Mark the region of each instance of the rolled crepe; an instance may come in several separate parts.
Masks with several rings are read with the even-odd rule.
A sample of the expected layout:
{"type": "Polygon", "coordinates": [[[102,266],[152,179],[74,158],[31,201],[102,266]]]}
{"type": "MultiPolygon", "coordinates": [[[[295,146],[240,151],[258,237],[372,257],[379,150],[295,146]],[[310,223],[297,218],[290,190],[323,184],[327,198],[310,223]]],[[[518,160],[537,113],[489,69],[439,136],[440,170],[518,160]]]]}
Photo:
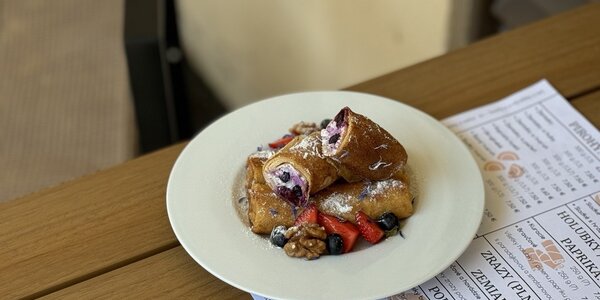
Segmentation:
{"type": "Polygon", "coordinates": [[[410,191],[407,176],[401,173],[399,173],[392,178],[380,181],[369,181],[349,183],[337,183],[325,189],[317,194],[312,198],[321,212],[341,218],[349,221],[355,223],[355,216],[358,211],[362,211],[372,219],[376,219],[386,212],[392,212],[400,219],[408,217],[413,214],[413,196],[410,191]]]}
{"type": "Polygon", "coordinates": [[[319,132],[315,132],[307,136],[299,136],[294,139],[278,152],[265,162],[263,169],[263,175],[266,182],[276,194],[293,205],[303,207],[308,203],[309,196],[331,185],[338,177],[336,168],[332,165],[323,156],[320,136],[319,132]]]}
{"type": "Polygon", "coordinates": [[[250,227],[253,232],[259,234],[269,234],[274,227],[281,225],[288,227],[293,226],[298,211],[289,202],[284,201],[272,191],[270,187],[263,183],[254,182],[251,187],[247,190],[248,206],[248,218],[250,223],[250,227]]]}
{"type": "Polygon", "coordinates": [[[367,117],[356,113],[345,106],[336,116],[320,133],[322,142],[322,149],[323,155],[329,158],[339,171],[339,175],[349,182],[355,182],[363,180],[382,180],[390,178],[395,174],[406,164],[407,154],[403,146],[389,133],[367,117]]]}
{"type": "Polygon", "coordinates": [[[265,162],[274,154],[274,150],[261,150],[263,151],[258,151],[248,156],[247,160],[246,169],[246,182],[245,186],[248,190],[254,182],[265,184],[264,178],[262,174],[262,169],[265,162]]]}

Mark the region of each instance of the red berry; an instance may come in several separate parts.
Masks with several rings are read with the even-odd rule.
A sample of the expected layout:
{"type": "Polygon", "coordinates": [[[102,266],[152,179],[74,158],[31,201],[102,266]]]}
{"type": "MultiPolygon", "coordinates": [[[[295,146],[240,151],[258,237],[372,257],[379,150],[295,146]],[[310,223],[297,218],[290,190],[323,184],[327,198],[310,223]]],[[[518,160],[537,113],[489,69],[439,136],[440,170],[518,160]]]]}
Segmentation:
{"type": "Polygon", "coordinates": [[[285,136],[268,144],[270,148],[276,149],[281,148],[288,144],[292,139],[293,141],[294,136],[288,135],[285,136]]]}
{"type": "Polygon", "coordinates": [[[297,217],[295,221],[294,226],[297,226],[303,223],[312,223],[317,224],[318,222],[318,211],[316,206],[312,203],[305,208],[301,214],[297,217]]]}
{"type": "Polygon", "coordinates": [[[356,215],[356,220],[360,233],[363,237],[367,241],[372,244],[376,244],[385,236],[385,232],[380,228],[378,224],[369,219],[367,215],[360,210],[356,215]]]}
{"type": "Polygon", "coordinates": [[[350,222],[346,221],[342,221],[336,217],[330,215],[318,213],[318,223],[325,228],[326,233],[329,234],[335,233],[340,235],[343,241],[343,248],[342,252],[345,253],[351,251],[357,239],[360,234],[358,230],[355,225],[350,222]]]}

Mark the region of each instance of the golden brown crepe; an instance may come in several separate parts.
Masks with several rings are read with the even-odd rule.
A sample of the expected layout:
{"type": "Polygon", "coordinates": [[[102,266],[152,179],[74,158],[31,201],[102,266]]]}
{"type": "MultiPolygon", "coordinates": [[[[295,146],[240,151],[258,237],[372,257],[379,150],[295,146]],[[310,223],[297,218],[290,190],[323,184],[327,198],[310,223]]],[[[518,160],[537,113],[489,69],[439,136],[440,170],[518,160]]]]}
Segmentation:
{"type": "Polygon", "coordinates": [[[263,169],[263,176],[267,184],[274,191],[287,200],[299,206],[303,206],[307,203],[309,196],[325,188],[330,185],[338,178],[337,169],[326,160],[321,153],[322,149],[320,135],[317,131],[307,136],[299,136],[295,138],[283,148],[265,162],[263,169]],[[291,178],[284,181],[280,180],[284,168],[291,178]],[[289,191],[296,186],[303,193],[295,195],[289,191]]]}
{"type": "Polygon", "coordinates": [[[258,234],[269,234],[274,227],[281,225],[288,227],[292,226],[296,217],[297,213],[300,213],[292,205],[282,199],[273,192],[270,187],[263,183],[254,182],[251,187],[247,191],[248,205],[248,214],[251,230],[258,234]]]}
{"type": "Polygon", "coordinates": [[[311,199],[315,201],[319,210],[323,213],[336,216],[355,223],[355,216],[358,211],[362,211],[372,219],[376,219],[386,212],[392,212],[400,219],[408,217],[413,214],[413,206],[412,204],[413,196],[410,192],[408,178],[404,173],[400,172],[390,179],[379,181],[369,181],[349,183],[337,183],[325,189],[317,194],[311,199]]]}
{"type": "Polygon", "coordinates": [[[274,154],[274,150],[261,150],[263,151],[258,151],[248,156],[247,160],[246,169],[246,182],[245,186],[248,190],[254,182],[265,184],[265,181],[262,172],[263,166],[266,161],[274,154]]]}
{"type": "Polygon", "coordinates": [[[409,189],[409,179],[404,169],[407,157],[404,148],[391,135],[367,118],[344,108],[335,119],[346,129],[339,136],[338,148],[326,158],[323,132],[316,132],[306,136],[298,136],[277,152],[257,152],[248,157],[246,171],[246,184],[248,204],[248,217],[252,231],[259,234],[269,234],[274,227],[281,225],[290,227],[306,205],[309,197],[315,202],[320,212],[354,222],[356,213],[360,210],[375,220],[386,212],[392,212],[399,218],[405,218],[413,214],[412,196],[409,189]],[[339,180],[339,171],[347,181],[339,180]]]}
{"type": "Polygon", "coordinates": [[[392,135],[368,118],[345,107],[338,114],[321,133],[324,155],[330,159],[339,171],[339,175],[349,182],[355,182],[363,180],[382,180],[390,178],[402,168],[407,162],[407,154],[404,148],[392,135]]]}

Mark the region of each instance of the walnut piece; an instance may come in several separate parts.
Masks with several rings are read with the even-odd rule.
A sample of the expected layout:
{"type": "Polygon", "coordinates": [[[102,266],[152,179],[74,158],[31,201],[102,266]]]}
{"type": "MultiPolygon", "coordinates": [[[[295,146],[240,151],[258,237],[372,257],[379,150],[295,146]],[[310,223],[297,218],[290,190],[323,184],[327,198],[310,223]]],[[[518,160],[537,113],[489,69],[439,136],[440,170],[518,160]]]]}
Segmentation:
{"type": "Polygon", "coordinates": [[[311,123],[302,121],[300,122],[295,124],[288,130],[292,133],[296,135],[308,135],[316,131],[320,130],[320,129],[315,123],[311,123]]]}
{"type": "Polygon", "coordinates": [[[283,248],[286,254],[291,257],[303,257],[309,260],[317,258],[326,251],[326,246],[324,241],[327,235],[323,227],[322,227],[317,224],[312,224],[304,223],[300,225],[291,227],[286,231],[285,236],[289,239],[283,248]]]}

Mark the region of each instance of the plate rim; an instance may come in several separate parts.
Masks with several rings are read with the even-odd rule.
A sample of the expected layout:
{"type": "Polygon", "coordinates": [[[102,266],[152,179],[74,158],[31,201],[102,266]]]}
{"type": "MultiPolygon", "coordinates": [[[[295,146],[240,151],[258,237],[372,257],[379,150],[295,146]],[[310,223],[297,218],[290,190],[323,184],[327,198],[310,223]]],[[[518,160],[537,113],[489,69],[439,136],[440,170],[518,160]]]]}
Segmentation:
{"type": "MultiPolygon", "coordinates": [[[[182,234],[178,229],[178,225],[175,223],[172,200],[170,196],[173,185],[175,170],[181,162],[183,157],[187,155],[191,150],[193,143],[204,131],[211,130],[212,127],[227,118],[232,118],[237,114],[241,113],[249,107],[270,101],[279,101],[288,97],[307,96],[318,94],[338,95],[351,94],[361,97],[373,97],[399,105],[406,109],[412,110],[418,113],[428,121],[439,129],[445,131],[446,135],[454,140],[454,144],[461,148],[460,151],[469,155],[469,169],[474,169],[477,173],[478,184],[476,193],[482,198],[477,203],[478,219],[477,226],[472,226],[471,231],[468,235],[464,234],[461,236],[470,236],[462,245],[452,258],[448,258],[448,262],[433,270],[428,273],[432,275],[413,286],[413,288],[433,278],[438,274],[449,267],[453,263],[467,250],[475,236],[482,221],[485,204],[485,191],[482,174],[475,160],[465,144],[461,141],[457,135],[439,121],[425,112],[397,100],[377,95],[362,92],[346,91],[321,90],[317,91],[299,92],[279,95],[263,99],[239,108],[220,117],[193,137],[179,154],[172,167],[169,174],[165,195],[166,207],[170,225],[175,235],[183,248],[200,266],[219,279],[241,290],[254,294],[276,299],[281,296],[264,294],[255,291],[246,285],[231,280],[219,272],[214,270],[195,254],[189,245],[187,240],[181,236],[182,234]]],[[[391,296],[387,294],[371,295],[376,298],[391,296]]]]}

